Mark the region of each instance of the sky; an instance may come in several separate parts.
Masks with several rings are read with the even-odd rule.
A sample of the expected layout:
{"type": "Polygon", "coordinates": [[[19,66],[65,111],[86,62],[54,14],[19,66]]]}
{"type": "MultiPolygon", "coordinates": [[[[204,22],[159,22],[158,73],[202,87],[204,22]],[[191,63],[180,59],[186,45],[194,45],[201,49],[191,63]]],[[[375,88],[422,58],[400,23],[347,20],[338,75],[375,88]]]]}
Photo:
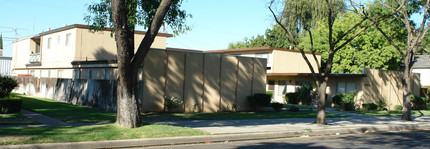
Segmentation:
{"type": "MultiPolygon", "coordinates": [[[[182,34],[167,39],[167,47],[200,50],[215,50],[226,49],[229,43],[234,42],[241,41],[246,37],[256,36],[264,33],[267,28],[271,28],[275,22],[273,20],[270,12],[267,8],[268,0],[184,0],[182,4],[182,9],[193,16],[187,19],[186,23],[192,30],[182,34]]],[[[4,48],[4,56],[12,56],[12,41],[16,39],[40,33],[47,30],[48,26],[52,29],[63,27],[63,25],[80,24],[87,24],[83,19],[88,13],[87,9],[88,5],[100,1],[96,0],[4,0],[0,0],[0,32],[3,36],[4,48]]],[[[141,26],[136,30],[144,30],[141,26]]],[[[166,33],[172,33],[168,29],[166,33]]]]}

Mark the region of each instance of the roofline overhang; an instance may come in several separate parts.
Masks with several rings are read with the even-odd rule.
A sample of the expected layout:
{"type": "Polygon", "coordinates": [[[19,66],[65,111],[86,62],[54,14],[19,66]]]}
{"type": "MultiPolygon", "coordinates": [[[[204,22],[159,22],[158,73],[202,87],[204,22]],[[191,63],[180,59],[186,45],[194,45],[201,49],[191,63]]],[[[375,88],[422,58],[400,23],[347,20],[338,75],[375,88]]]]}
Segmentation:
{"type": "MultiPolygon", "coordinates": [[[[90,26],[88,25],[76,24],[72,24],[74,25],[70,25],[54,29],[47,31],[34,35],[33,35],[19,39],[18,39],[12,42],[17,42],[26,39],[36,39],[41,37],[42,36],[58,32],[71,29],[77,28],[86,29],[90,29],[90,26]]],[[[173,34],[163,33],[158,33],[157,36],[166,37],[173,37],[173,34]]],[[[140,34],[145,35],[146,33],[145,31],[141,31],[135,30],[134,34],[140,34]]],[[[111,31],[114,29],[112,28],[105,28],[102,30],[107,31],[111,31]]]]}
{"type": "MultiPolygon", "coordinates": [[[[270,51],[277,50],[290,52],[301,53],[299,50],[289,49],[280,48],[272,47],[268,46],[270,47],[260,47],[248,48],[232,49],[214,50],[208,51],[204,51],[204,53],[218,53],[225,54],[229,53],[246,52],[265,51],[270,51]]],[[[312,52],[306,51],[303,52],[307,54],[312,54],[312,52]]],[[[317,55],[321,55],[321,53],[314,53],[317,55]]]]}
{"type": "MultiPolygon", "coordinates": [[[[304,77],[312,77],[312,73],[267,73],[267,77],[304,77]]],[[[333,73],[329,74],[329,77],[365,77],[368,75],[364,74],[357,74],[341,73],[333,73]]],[[[322,75],[324,75],[323,73],[322,75]]]]}

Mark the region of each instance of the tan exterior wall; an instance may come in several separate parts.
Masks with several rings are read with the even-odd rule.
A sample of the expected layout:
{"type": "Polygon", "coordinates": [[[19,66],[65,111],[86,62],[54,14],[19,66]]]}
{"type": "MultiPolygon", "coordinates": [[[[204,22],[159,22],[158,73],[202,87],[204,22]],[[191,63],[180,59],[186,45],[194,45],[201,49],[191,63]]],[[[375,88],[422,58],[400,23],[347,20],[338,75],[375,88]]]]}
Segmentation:
{"type": "Polygon", "coordinates": [[[142,109],[145,111],[164,111],[165,81],[165,72],[166,68],[165,51],[159,50],[151,50],[148,54],[146,59],[144,60],[143,83],[143,94],[142,109]]]}
{"type": "MultiPolygon", "coordinates": [[[[273,60],[272,73],[311,73],[311,72],[308,66],[302,56],[301,53],[284,51],[278,50],[273,50],[273,60]]],[[[315,72],[319,72],[317,71],[318,69],[317,64],[314,59],[312,55],[313,54],[306,54],[306,56],[310,61],[313,67],[315,72]]],[[[321,55],[316,55],[318,60],[319,64],[321,60],[321,55]]]]}
{"type": "Polygon", "coordinates": [[[218,112],[220,105],[219,107],[220,101],[220,81],[221,55],[215,54],[204,54],[204,73],[203,100],[203,106],[204,104],[203,112],[205,113],[218,112]]]}
{"type": "MultiPolygon", "coordinates": [[[[30,45],[31,39],[25,39],[13,43],[13,50],[12,67],[15,68],[25,68],[25,64],[28,64],[29,60],[30,50],[30,45]]],[[[17,74],[16,72],[13,73],[17,74]]]]}
{"type": "MultiPolygon", "coordinates": [[[[78,61],[89,60],[87,61],[98,60],[112,60],[116,59],[117,52],[116,49],[116,43],[113,37],[111,37],[111,31],[107,31],[91,32],[87,29],[78,28],[76,31],[76,47],[75,56],[74,60],[78,61]]],[[[155,48],[166,49],[166,37],[157,36],[150,48],[155,48]]],[[[145,35],[139,34],[135,34],[135,50],[138,47],[144,36],[145,35]]]]}
{"type": "MultiPolygon", "coordinates": [[[[39,37],[32,37],[16,40],[13,45],[13,58],[12,63],[15,75],[22,74],[31,74],[33,69],[33,72],[40,71],[39,73],[32,74],[33,76],[44,77],[51,77],[72,78],[76,76],[76,72],[80,71],[82,79],[87,79],[90,75],[89,71],[81,70],[75,70],[70,62],[75,61],[111,60],[115,60],[117,51],[115,41],[110,35],[111,31],[102,31],[93,33],[88,30],[90,29],[80,28],[71,28],[43,35],[39,37]],[[41,66],[26,66],[30,61],[30,52],[36,53],[36,39],[40,44],[40,58],[41,66]],[[66,42],[66,38],[68,38],[67,45],[66,42]],[[57,75],[61,73],[61,77],[57,75]]],[[[155,48],[166,49],[166,37],[157,36],[154,41],[151,47],[155,48]]],[[[94,76],[93,79],[106,79],[104,69],[90,71],[92,76],[94,76]]],[[[136,50],[144,36],[143,34],[135,34],[135,48],[136,50]]],[[[116,65],[107,65],[105,66],[95,66],[98,67],[116,67],[116,65]]]]}
{"type": "MultiPolygon", "coordinates": [[[[395,105],[402,105],[403,101],[403,92],[401,83],[401,79],[403,76],[403,72],[398,71],[394,71],[373,69],[365,69],[364,72],[367,76],[362,79],[360,85],[362,90],[358,94],[356,101],[359,107],[363,103],[368,103],[377,102],[382,99],[384,99],[387,101],[389,109],[393,109],[395,105]]],[[[413,74],[413,78],[412,93],[418,95],[419,95],[420,86],[419,79],[419,74],[413,74]]]]}

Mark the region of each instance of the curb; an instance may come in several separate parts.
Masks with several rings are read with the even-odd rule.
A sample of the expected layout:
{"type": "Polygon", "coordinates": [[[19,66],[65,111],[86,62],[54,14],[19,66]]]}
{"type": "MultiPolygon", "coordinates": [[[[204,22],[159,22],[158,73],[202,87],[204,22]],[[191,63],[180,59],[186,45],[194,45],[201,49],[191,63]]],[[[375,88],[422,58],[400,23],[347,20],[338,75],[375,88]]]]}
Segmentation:
{"type": "Polygon", "coordinates": [[[401,124],[395,125],[373,126],[369,126],[346,128],[335,128],[320,130],[310,130],[290,131],[259,133],[250,133],[234,134],[216,135],[198,136],[180,137],[158,138],[141,139],[119,140],[97,141],[80,142],[60,143],[35,144],[21,145],[13,145],[1,146],[0,148],[7,149],[16,149],[39,148],[50,149],[63,148],[61,149],[70,148],[125,148],[140,147],[161,146],[165,146],[189,144],[204,144],[211,143],[232,142],[236,141],[259,140],[282,138],[288,138],[304,136],[321,136],[328,135],[351,134],[355,134],[371,132],[396,131],[430,129],[430,124],[422,123],[420,124],[401,124]]]}

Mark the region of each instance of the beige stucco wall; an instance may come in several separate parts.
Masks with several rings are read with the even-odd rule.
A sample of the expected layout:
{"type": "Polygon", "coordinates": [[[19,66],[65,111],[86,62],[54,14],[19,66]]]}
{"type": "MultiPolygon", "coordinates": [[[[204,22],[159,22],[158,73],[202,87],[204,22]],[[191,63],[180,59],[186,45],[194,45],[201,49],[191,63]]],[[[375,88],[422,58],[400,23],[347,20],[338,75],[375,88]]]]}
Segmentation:
{"type": "MultiPolygon", "coordinates": [[[[15,68],[25,68],[25,64],[28,64],[29,60],[30,50],[30,45],[31,39],[27,38],[22,40],[16,41],[13,44],[13,50],[12,67],[15,68]]],[[[14,71],[14,75],[18,73],[14,71]]],[[[20,73],[22,73],[21,71],[20,73]]]]}
{"type": "MultiPolygon", "coordinates": [[[[116,45],[114,40],[111,36],[111,31],[90,32],[89,29],[81,28],[71,28],[40,36],[40,58],[41,66],[26,66],[30,60],[30,53],[36,51],[36,44],[35,40],[39,40],[37,36],[16,40],[13,45],[13,59],[12,63],[14,70],[14,75],[23,74],[31,74],[38,77],[50,77],[73,78],[75,77],[77,72],[81,73],[80,78],[84,79],[89,77],[91,73],[92,79],[102,79],[106,78],[106,71],[101,69],[99,70],[95,69],[91,71],[75,69],[70,62],[77,61],[112,60],[116,60],[116,45]],[[66,46],[66,35],[70,35],[68,44],[66,46]],[[48,40],[51,40],[49,49],[48,46],[48,40]],[[30,38],[36,38],[34,40],[30,38]]],[[[157,36],[154,41],[151,47],[155,48],[166,49],[166,37],[157,36]]],[[[143,34],[135,34],[135,44],[136,50],[144,36],[143,34]]],[[[113,68],[117,65],[104,65],[102,66],[97,65],[93,67],[106,67],[113,68]]]]}
{"type": "MultiPolygon", "coordinates": [[[[356,106],[360,106],[363,103],[369,103],[376,102],[382,99],[384,99],[387,101],[389,109],[393,109],[395,105],[402,105],[403,101],[403,92],[402,88],[401,79],[404,73],[400,71],[396,71],[373,69],[364,69],[364,73],[368,76],[362,78],[360,83],[361,91],[357,94],[356,101],[356,106]]],[[[419,95],[420,86],[419,79],[419,74],[413,74],[413,78],[412,93],[418,95],[419,95]]]]}
{"type": "MultiPolygon", "coordinates": [[[[311,73],[311,72],[308,66],[302,56],[301,53],[295,52],[286,51],[278,50],[273,50],[273,60],[272,73],[311,73]]],[[[317,64],[314,59],[312,55],[313,54],[306,54],[306,56],[310,61],[313,67],[316,73],[318,69],[317,64]]],[[[318,60],[319,64],[321,60],[321,55],[316,55],[318,60]]]]}
{"type": "MultiPolygon", "coordinates": [[[[89,60],[87,61],[98,60],[112,60],[116,59],[117,52],[116,49],[116,44],[114,39],[111,35],[111,31],[105,31],[91,32],[87,29],[77,28],[76,31],[76,47],[75,56],[74,60],[78,61],[89,60]]],[[[157,36],[150,48],[155,48],[166,49],[166,37],[157,36]]],[[[135,48],[136,50],[144,36],[143,34],[135,34],[135,48]]]]}

